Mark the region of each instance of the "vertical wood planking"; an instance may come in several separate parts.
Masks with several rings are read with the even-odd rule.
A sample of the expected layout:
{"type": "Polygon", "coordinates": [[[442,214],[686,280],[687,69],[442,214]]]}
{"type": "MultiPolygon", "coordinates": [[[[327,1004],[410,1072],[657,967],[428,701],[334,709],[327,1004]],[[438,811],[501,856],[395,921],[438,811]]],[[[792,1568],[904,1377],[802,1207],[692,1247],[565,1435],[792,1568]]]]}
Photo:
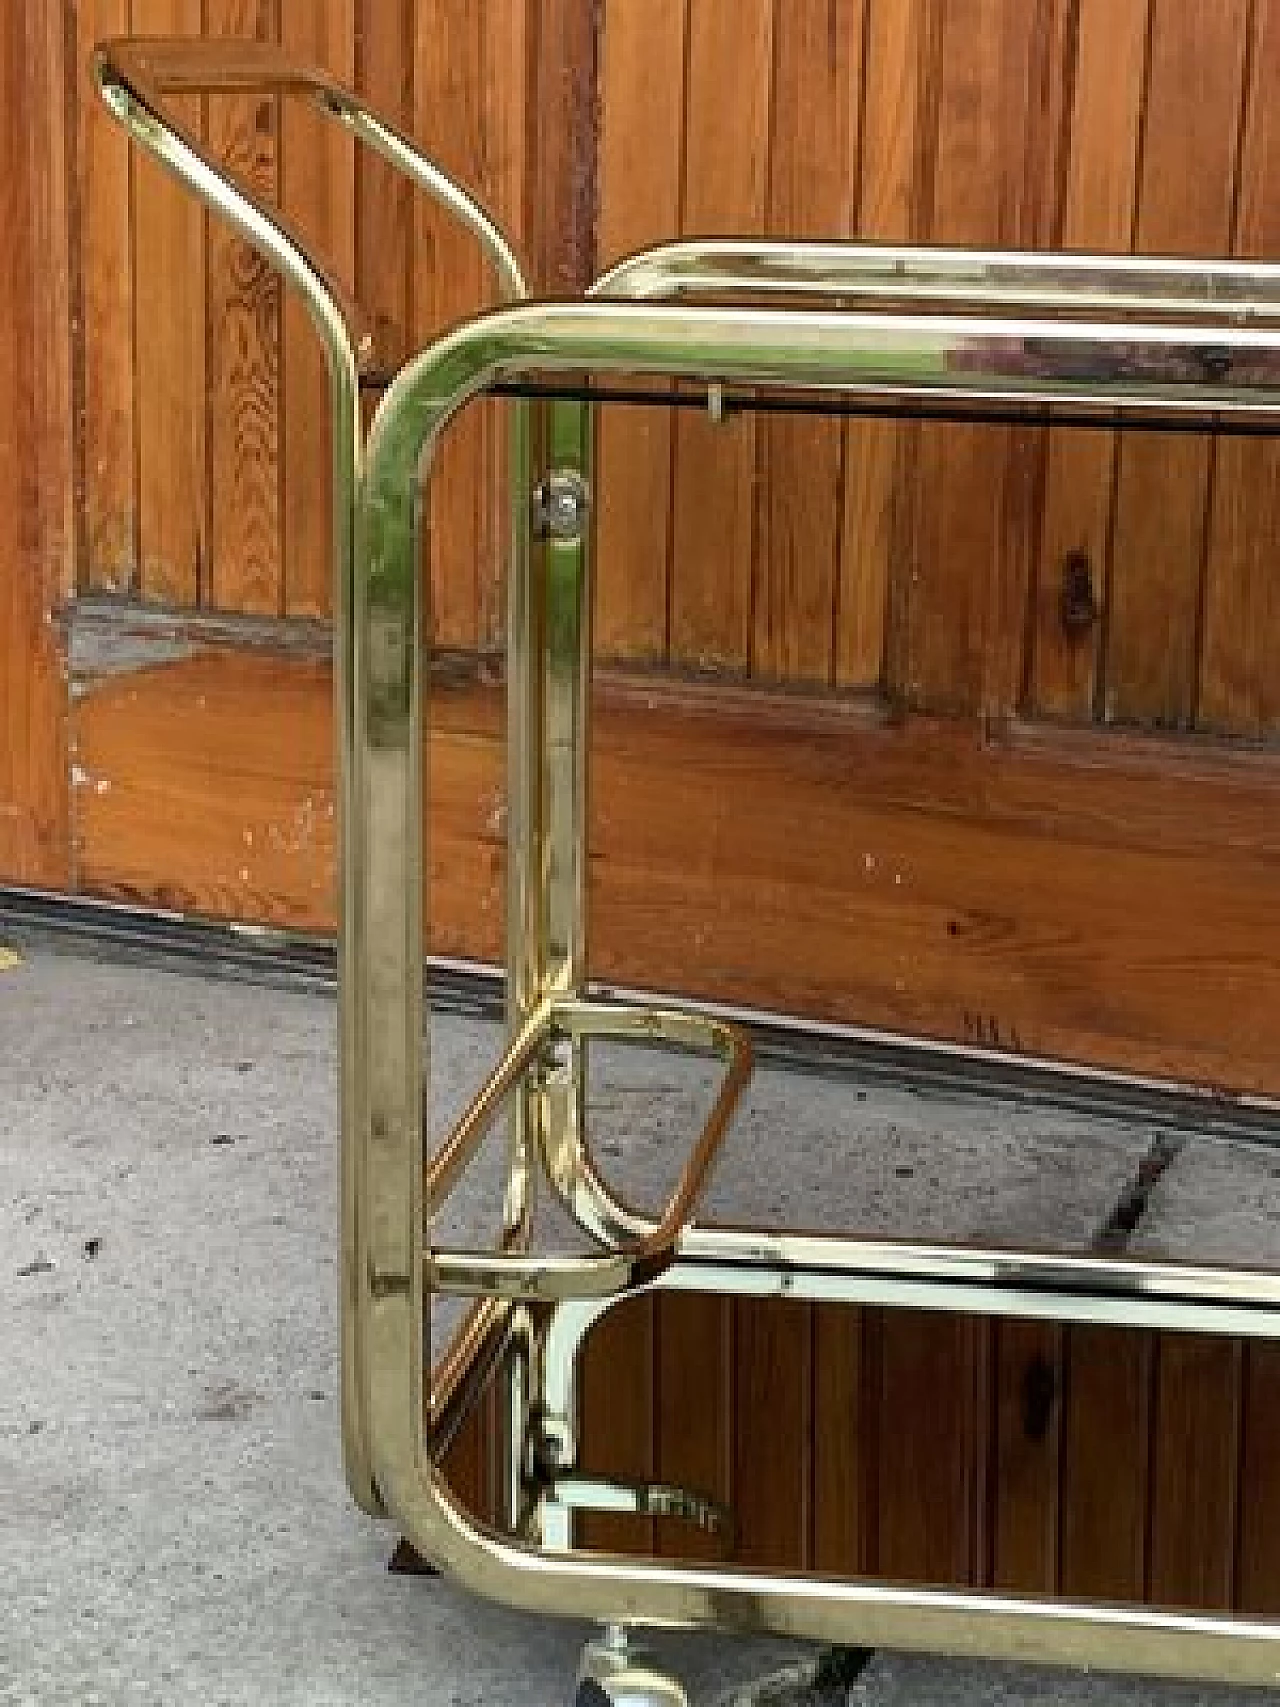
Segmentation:
{"type": "Polygon", "coordinates": [[[492,1432],[497,1420],[490,1393],[487,1389],[469,1414],[451,1445],[443,1464],[445,1478],[451,1490],[467,1511],[485,1521],[490,1517],[492,1508],[492,1489],[490,1476],[492,1432]]]}
{"type": "Polygon", "coordinates": [[[1154,1337],[1149,1334],[1112,1329],[1072,1328],[1067,1335],[1059,1589],[1066,1596],[1140,1601],[1145,1594],[1150,1473],[1151,1402],[1154,1337]]]}
{"type": "Polygon", "coordinates": [[[813,1306],[793,1301],[738,1299],[735,1308],[734,1504],[738,1559],[747,1564],[794,1569],[807,1568],[810,1562],[813,1437],[813,1306]]]}
{"type": "MultiPolygon", "coordinates": [[[[306,309],[292,290],[284,295],[281,356],[282,558],[284,609],[289,616],[327,618],[332,606],[330,410],[324,355],[306,309]]],[[[283,208],[301,234],[350,289],[355,279],[354,143],[344,129],[295,96],[284,100],[281,115],[281,189],[283,208]]],[[[354,81],[355,0],[326,0],[313,6],[281,5],[281,45],[300,63],[319,66],[349,87],[354,81]]]]}
{"type": "MultiPolygon", "coordinates": [[[[273,268],[219,217],[208,221],[210,562],[208,601],[215,608],[270,615],[282,611],[280,471],[280,353],[282,285],[273,268]]],[[[210,153],[271,203],[279,200],[279,99],[271,96],[217,96],[209,100],[210,153]]],[[[279,39],[278,0],[205,0],[208,35],[244,36],[266,41],[279,39]]]]}
{"type": "MultiPolygon", "coordinates": [[[[1129,435],[1121,442],[1106,643],[1103,711],[1107,719],[1181,728],[1191,724],[1195,706],[1200,595],[1213,453],[1209,441],[1199,436],[1129,435]]],[[[1155,0],[1147,107],[1140,177],[1137,246],[1141,251],[1223,254],[1231,243],[1247,37],[1249,0],[1155,0]]]]}
{"type": "MultiPolygon", "coordinates": [[[[425,150],[497,215],[505,230],[517,238],[522,196],[526,0],[500,0],[480,8],[458,0],[418,0],[415,10],[414,137],[425,150]]],[[[483,404],[465,410],[446,435],[433,477],[433,513],[429,541],[434,640],[445,647],[471,647],[500,639],[507,511],[501,483],[503,419],[495,407],[483,404]]],[[[428,197],[414,196],[411,278],[413,344],[419,348],[455,322],[473,315],[496,300],[493,269],[475,237],[428,197]]]]}
{"type": "MultiPolygon", "coordinates": [[[[732,1420],[735,1400],[732,1300],[689,1294],[659,1294],[656,1300],[656,1446],[658,1478],[732,1505],[734,1496],[732,1420]]],[[[689,1525],[669,1522],[657,1526],[658,1551],[669,1557],[708,1558],[717,1556],[717,1543],[689,1525]]]]}
{"type": "MultiPolygon", "coordinates": [[[[1079,0],[1069,152],[1066,168],[1062,241],[1064,248],[1122,252],[1132,248],[1151,0],[1079,0]]],[[[1049,433],[1034,619],[1031,706],[1037,712],[1087,719],[1092,715],[1100,635],[1098,621],[1083,630],[1066,627],[1062,618],[1063,577],[1069,556],[1087,563],[1099,604],[1106,584],[1118,435],[1084,430],[1057,430],[1049,433]]]]}
{"type": "MultiPolygon", "coordinates": [[[[922,195],[930,101],[926,76],[932,27],[924,6],[895,0],[866,0],[859,231],[862,237],[878,241],[906,241],[922,236],[922,195]]],[[[836,681],[842,686],[870,687],[882,683],[885,667],[886,626],[889,591],[902,550],[905,514],[902,499],[908,456],[917,436],[911,428],[885,421],[851,421],[846,428],[845,461],[836,640],[836,681]]]]}
{"type": "Polygon", "coordinates": [[[1233,1602],[1241,1405],[1241,1345],[1220,1337],[1170,1334],[1162,1337],[1157,1348],[1148,1594],[1154,1604],[1228,1610],[1233,1602]]]}
{"type": "Polygon", "coordinates": [[[884,1576],[928,1583],[970,1584],[978,1580],[984,1540],[981,1512],[987,1419],[985,1397],[989,1324],[968,1318],[894,1311],[884,1316],[878,1371],[878,1438],[876,1571],[884,1576]]]}
{"type": "MultiPolygon", "coordinates": [[[[671,633],[671,661],[697,668],[745,669],[749,657],[756,472],[756,422],[745,412],[719,424],[689,411],[677,421],[671,633]]],[[[684,177],[684,230],[693,233],[761,233],[766,215],[773,45],[772,0],[700,0],[691,7],[684,177]]]]}
{"type": "MultiPolygon", "coordinates": [[[[481,575],[495,580],[491,482],[486,481],[482,409],[472,406],[450,425],[434,465],[431,487],[431,523],[424,545],[429,557],[433,641],[439,646],[474,647],[478,636],[477,611],[481,575]]],[[[457,180],[482,196],[485,176],[488,7],[476,7],[467,0],[415,0],[414,133],[419,143],[457,180]]],[[[432,199],[415,196],[413,207],[412,289],[412,344],[420,348],[449,324],[472,315],[492,297],[489,270],[476,239],[432,199]]]]}
{"type": "MultiPolygon", "coordinates": [[[[136,341],[139,590],[144,599],[185,606],[198,605],[205,589],[208,555],[208,470],[206,454],[206,281],[204,243],[205,216],[191,194],[139,153],[133,171],[134,312],[141,335],[136,341]]],[[[200,34],[201,0],[132,0],[130,26],[135,35],[200,34]]],[[[201,122],[201,101],[196,97],[174,105],[194,128],[201,122]]]]}
{"type": "MultiPolygon", "coordinates": [[[[0,664],[0,846],[6,874],[23,870],[30,853],[30,830],[26,812],[29,789],[24,763],[29,731],[31,661],[28,652],[35,641],[37,612],[32,608],[23,551],[23,507],[29,496],[23,480],[23,444],[16,411],[8,406],[0,414],[0,664]]],[[[0,397],[16,398],[23,382],[22,360],[30,321],[29,279],[23,273],[30,259],[27,162],[22,120],[23,33],[14,15],[0,16],[0,219],[9,238],[0,251],[0,285],[11,308],[7,324],[0,328],[0,397]]]]}
{"type": "MultiPolygon", "coordinates": [[[[530,43],[534,29],[531,0],[503,0],[502,4],[484,7],[486,80],[485,169],[482,188],[487,204],[514,248],[523,267],[528,265],[528,123],[530,83],[530,43]]],[[[483,647],[502,646],[505,641],[505,576],[510,530],[510,492],[505,473],[510,422],[508,408],[492,403],[482,407],[484,489],[487,495],[485,550],[477,575],[476,642],[483,647]]],[[[493,275],[486,279],[486,302],[494,299],[493,275]]],[[[588,152],[594,147],[590,132],[580,144],[588,152]]]]}
{"type": "Polygon", "coordinates": [[[64,647],[51,613],[72,594],[74,568],[72,310],[70,287],[73,208],[69,205],[67,111],[67,19],[61,7],[4,7],[0,22],[0,224],[5,234],[0,273],[6,311],[0,334],[0,394],[6,402],[0,421],[0,874],[19,883],[66,886],[72,875],[69,829],[67,703],[64,647]]]}
{"type": "MultiPolygon", "coordinates": [[[[381,346],[394,351],[407,349],[410,328],[410,251],[413,223],[412,191],[407,180],[368,149],[360,149],[356,157],[356,293],[363,310],[375,321],[381,346]]],[[[357,0],[355,70],[358,91],[384,116],[405,131],[412,130],[414,61],[413,0],[357,0]]]]}
{"type": "MultiPolygon", "coordinates": [[[[1005,714],[1017,706],[1022,684],[1042,433],[1021,429],[923,424],[916,437],[917,461],[910,498],[912,517],[910,550],[895,572],[904,579],[893,646],[893,689],[908,704],[940,710],[1005,714]]],[[[1051,238],[1056,198],[1065,7],[1059,1],[1040,7],[1011,6],[1004,0],[947,0],[935,72],[937,87],[930,235],[935,241],[1032,247],[1051,238]]]]}
{"type": "Polygon", "coordinates": [[[1244,1349],[1238,1557],[1234,1600],[1239,1611],[1275,1615],[1280,1612],[1280,1455],[1275,1450],[1276,1417],[1280,1414],[1280,1346],[1250,1341],[1244,1349]]]}
{"type": "Polygon", "coordinates": [[[76,577],[81,590],[130,591],[137,567],[137,519],[135,501],[133,283],[130,188],[132,165],[130,142],[104,108],[92,81],[91,54],[97,41],[129,33],[129,0],[85,0],[76,13],[76,103],[78,130],[83,376],[83,476],[79,497],[84,555],[76,577]]]}
{"type": "MultiPolygon", "coordinates": [[[[599,246],[602,266],[651,243],[667,240],[680,229],[681,175],[687,35],[687,0],[652,0],[643,9],[626,0],[605,0],[602,29],[599,246]]],[[[666,657],[674,426],[670,410],[614,407],[598,414],[594,642],[597,655],[655,664],[666,657]]]]}
{"type": "Polygon", "coordinates": [[[527,248],[533,285],[538,295],[578,296],[591,280],[596,254],[598,71],[600,9],[596,0],[537,0],[529,21],[532,68],[528,109],[527,248]]]}
{"type": "MultiPolygon", "coordinates": [[[[642,1297],[609,1312],[587,1340],[581,1367],[581,1462],[587,1472],[651,1480],[655,1477],[655,1393],[654,1389],[655,1313],[653,1298],[642,1297]]],[[[655,1525],[652,1520],[591,1515],[582,1517],[578,1533],[581,1545],[606,1550],[653,1551],[655,1525]]]]}
{"type": "MultiPolygon", "coordinates": [[[[839,574],[841,492],[844,470],[842,422],[811,418],[767,418],[759,424],[759,514],[752,605],[752,675],[825,686],[833,677],[836,598],[839,574]]],[[[769,234],[785,238],[851,237],[856,225],[864,21],[862,0],[787,0],[775,5],[773,114],[770,136],[767,223],[769,234]]]]}
{"type": "MultiPolygon", "coordinates": [[[[1274,663],[1280,648],[1280,587],[1275,570],[1274,542],[1280,533],[1280,448],[1274,440],[1253,441],[1221,439],[1215,447],[1216,464],[1205,587],[1198,723],[1212,730],[1255,737],[1273,736],[1280,728],[1280,677],[1274,663]]],[[[1280,121],[1274,95],[1280,73],[1280,4],[1275,0],[1257,0],[1250,84],[1246,97],[1247,124],[1242,151],[1236,254],[1252,258],[1274,258],[1280,241],[1280,121]]]]}
{"type": "Polygon", "coordinates": [[[813,1326],[812,1567],[820,1572],[846,1575],[865,1574],[874,1568],[876,1438],[874,1428],[877,1413],[868,1396],[869,1312],[857,1307],[821,1305],[814,1308],[813,1326]]]}
{"type": "Polygon", "coordinates": [[[1009,1319],[993,1325],[996,1365],[995,1448],[990,1583],[994,1588],[1050,1594],[1057,1588],[1062,1436],[1063,1333],[1057,1325],[1009,1319]]]}
{"type": "Polygon", "coordinates": [[[18,257],[18,278],[30,297],[27,387],[14,396],[16,418],[27,431],[23,451],[26,517],[21,540],[30,554],[25,596],[32,618],[26,647],[29,709],[25,801],[33,838],[25,880],[52,888],[69,886],[74,874],[73,815],[70,794],[68,676],[65,639],[55,619],[74,594],[76,526],[75,504],[76,432],[75,328],[71,276],[78,235],[71,170],[68,97],[73,71],[65,17],[58,8],[23,7],[25,43],[21,59],[23,82],[33,108],[25,118],[27,213],[30,223],[30,246],[25,267],[18,257]]]}

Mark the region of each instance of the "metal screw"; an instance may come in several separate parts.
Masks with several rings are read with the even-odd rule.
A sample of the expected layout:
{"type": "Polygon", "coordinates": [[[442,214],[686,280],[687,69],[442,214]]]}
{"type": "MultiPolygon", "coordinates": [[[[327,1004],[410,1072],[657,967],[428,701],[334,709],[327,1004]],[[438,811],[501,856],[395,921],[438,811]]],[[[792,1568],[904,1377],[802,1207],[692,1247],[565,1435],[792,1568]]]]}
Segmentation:
{"type": "Polygon", "coordinates": [[[591,499],[586,483],[576,469],[554,470],[534,490],[534,524],[537,537],[574,543],[582,537],[591,499]]]}

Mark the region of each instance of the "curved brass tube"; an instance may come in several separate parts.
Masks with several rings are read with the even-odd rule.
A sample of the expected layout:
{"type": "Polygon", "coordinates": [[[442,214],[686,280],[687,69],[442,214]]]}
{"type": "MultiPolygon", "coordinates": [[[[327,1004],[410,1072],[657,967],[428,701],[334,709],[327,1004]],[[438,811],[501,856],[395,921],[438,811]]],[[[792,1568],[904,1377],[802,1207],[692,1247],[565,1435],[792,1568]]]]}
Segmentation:
{"type": "Polygon", "coordinates": [[[574,1041],[606,1036],[637,1041],[663,1041],[689,1048],[714,1051],[726,1061],[726,1072],[712,1109],[693,1146],[662,1216],[622,1249],[609,1239],[609,1251],[582,1256],[534,1256],[506,1248],[495,1251],[436,1251],[428,1258],[427,1283],[432,1292],[540,1301],[618,1296],[654,1280],[674,1262],[697,1200],[705,1188],[735,1108],[751,1072],[752,1052],[749,1037],[739,1028],[679,1009],[621,1007],[561,995],[540,1000],[514,1035],[495,1068],[427,1166],[425,1223],[427,1230],[478,1149],[505,1098],[516,1089],[547,1041],[555,1036],[574,1041]]]}
{"type": "MultiPolygon", "coordinates": [[[[362,800],[361,749],[350,724],[356,697],[354,536],[356,495],[365,464],[359,398],[361,380],[381,378],[390,352],[378,348],[373,326],[328,267],[309,252],[286,218],[217,165],[164,97],[194,93],[287,93],[309,98],[451,212],[477,238],[491,260],[502,301],[521,299],[528,294],[518,262],[500,229],[478,203],[392,126],[321,71],[296,65],[274,45],[223,38],[125,38],[103,41],[94,51],[93,70],[101,98],[134,140],[210,208],[222,215],[302,297],[321,340],[328,369],[331,423],[333,578],[339,832],[353,821],[362,800]]],[[[358,1005],[349,998],[368,942],[357,872],[345,861],[339,878],[338,930],[341,1054],[341,1120],[346,1126],[365,1053],[358,1005]]],[[[353,1498],[372,1515],[384,1512],[372,1479],[365,1422],[354,1386],[343,1386],[344,1457],[353,1498]]],[[[455,1345],[442,1359],[438,1409],[458,1387],[461,1356],[494,1335],[493,1306],[480,1305],[461,1326],[455,1345]]],[[[343,1358],[358,1360],[359,1316],[353,1305],[358,1280],[347,1270],[340,1283],[343,1358]]],[[[343,1214],[353,1212],[359,1195],[350,1173],[357,1161],[350,1145],[344,1149],[343,1214]]],[[[516,447],[523,441],[525,409],[513,410],[516,447]]]]}
{"type": "Polygon", "coordinates": [[[107,39],[95,48],[94,71],[102,99],[132,134],[190,187],[256,241],[244,222],[273,227],[280,245],[268,256],[292,282],[295,259],[301,255],[341,312],[364,371],[384,374],[400,352],[378,348],[375,328],[333,274],[308,253],[285,215],[268,207],[250,186],[231,179],[165,101],[165,94],[289,94],[306,98],[412,181],[416,188],[443,207],[476,238],[492,265],[501,302],[527,299],[528,289],[516,255],[498,225],[471,194],[450,177],[388,121],[321,70],[297,64],[276,44],[232,38],[132,38],[107,39]]]}
{"type": "MultiPolygon", "coordinates": [[[[366,746],[367,805],[361,850],[367,909],[378,916],[377,948],[362,989],[368,1038],[387,1040],[364,1083],[369,1099],[347,1136],[367,1151],[359,1176],[367,1211],[351,1221],[362,1239],[351,1268],[361,1277],[364,1363],[349,1376],[362,1387],[378,1487],[417,1547],[469,1587],[519,1607],[613,1621],[681,1624],[1262,1683],[1280,1674],[1280,1623],[752,1571],[688,1567],[591,1554],[589,1559],[536,1551],[478,1528],[458,1507],[434,1469],[422,1432],[424,1271],[420,1075],[421,986],[417,968],[421,897],[419,609],[415,545],[417,477],[448,421],[485,386],[535,370],[641,374],[912,397],[951,388],[968,398],[1028,394],[1049,402],[1100,400],[1138,422],[1148,408],[1280,413],[1280,331],[1130,325],[1121,357],[1100,367],[1098,352],[1115,353],[1114,326],[973,317],[653,307],[599,301],[508,309],[457,329],[403,370],[375,418],[358,522],[362,597],[356,735],[366,746]]],[[[1117,1289],[1144,1267],[1098,1261],[1073,1279],[1104,1314],[1117,1289]]],[[[1036,1283],[1020,1252],[993,1252],[1004,1286],[1036,1283]]],[[[977,1297],[992,1278],[975,1269],[977,1297]]],[[[891,1281],[889,1295],[902,1301],[906,1288],[891,1281]]],[[[733,1281],[726,1265],[712,1289],[733,1281]]],[[[572,1306],[584,1324],[593,1311],[572,1306]]]]}
{"type": "Polygon", "coordinates": [[[934,303],[956,307],[979,305],[1008,314],[1191,316],[1241,325],[1280,319],[1280,264],[1249,260],[1204,261],[1152,256],[1113,256],[1071,252],[997,251],[856,241],[793,241],[735,238],[686,238],[653,246],[624,257],[593,282],[588,296],[651,301],[700,296],[872,299],[904,309],[934,303]]]}

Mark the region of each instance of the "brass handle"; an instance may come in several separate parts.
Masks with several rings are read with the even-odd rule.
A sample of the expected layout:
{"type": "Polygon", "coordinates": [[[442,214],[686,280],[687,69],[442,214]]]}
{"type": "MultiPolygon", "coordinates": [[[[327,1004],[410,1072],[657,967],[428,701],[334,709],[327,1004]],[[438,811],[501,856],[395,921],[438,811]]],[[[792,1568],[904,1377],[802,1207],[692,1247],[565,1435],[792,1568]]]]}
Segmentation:
{"type": "Polygon", "coordinates": [[[290,221],[212,157],[165,97],[195,94],[286,94],[304,97],[408,177],[470,230],[489,256],[504,303],[524,298],[528,293],[519,265],[501,230],[471,194],[427,158],[397,128],[320,69],[296,63],[276,44],[233,38],[139,37],[110,39],[97,45],[92,64],[102,99],[131,134],[201,196],[242,225],[246,210],[277,239],[277,249],[318,282],[345,326],[363,384],[384,385],[409,349],[406,329],[389,327],[363,310],[326,262],[304,244],[290,221]]]}

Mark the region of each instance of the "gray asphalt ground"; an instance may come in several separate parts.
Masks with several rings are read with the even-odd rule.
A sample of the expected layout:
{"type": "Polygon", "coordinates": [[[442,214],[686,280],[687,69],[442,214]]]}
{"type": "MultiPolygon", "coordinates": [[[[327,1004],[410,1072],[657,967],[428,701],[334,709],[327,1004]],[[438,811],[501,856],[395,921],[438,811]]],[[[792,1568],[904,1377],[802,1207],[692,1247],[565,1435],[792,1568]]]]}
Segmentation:
{"type": "MultiPolygon", "coordinates": [[[[441,1581],[387,1575],[393,1535],[355,1511],[342,1484],[336,1404],[336,1175],[334,1006],[330,997],[73,958],[36,948],[0,979],[0,1703],[384,1704],[388,1707],[550,1707],[568,1701],[584,1628],[483,1607],[441,1581]]],[[[763,1070],[710,1200],[709,1216],[1086,1243],[1143,1154],[1149,1135],[970,1104],[942,1111],[918,1096],[763,1070]],[[785,1168],[775,1153],[784,1099],[789,1142],[785,1168]]],[[[602,1149],[636,1196],[658,1199],[676,1169],[703,1086],[687,1063],[622,1051],[601,1060],[594,1096],[602,1149]]],[[[1161,1184],[1142,1231],[1148,1249],[1185,1248],[1194,1215],[1199,1251],[1280,1258],[1270,1159],[1186,1153],[1161,1184]]],[[[1222,1704],[1258,1696],[876,1656],[847,1696],[872,1705],[1020,1702],[1222,1704]]],[[[726,1701],[751,1681],[805,1661],[804,1650],[699,1637],[655,1644],[698,1702],[726,1701]]],[[[433,1022],[433,1081],[440,1118],[459,1106],[493,1055],[494,1028],[456,1016],[433,1022]]]]}

